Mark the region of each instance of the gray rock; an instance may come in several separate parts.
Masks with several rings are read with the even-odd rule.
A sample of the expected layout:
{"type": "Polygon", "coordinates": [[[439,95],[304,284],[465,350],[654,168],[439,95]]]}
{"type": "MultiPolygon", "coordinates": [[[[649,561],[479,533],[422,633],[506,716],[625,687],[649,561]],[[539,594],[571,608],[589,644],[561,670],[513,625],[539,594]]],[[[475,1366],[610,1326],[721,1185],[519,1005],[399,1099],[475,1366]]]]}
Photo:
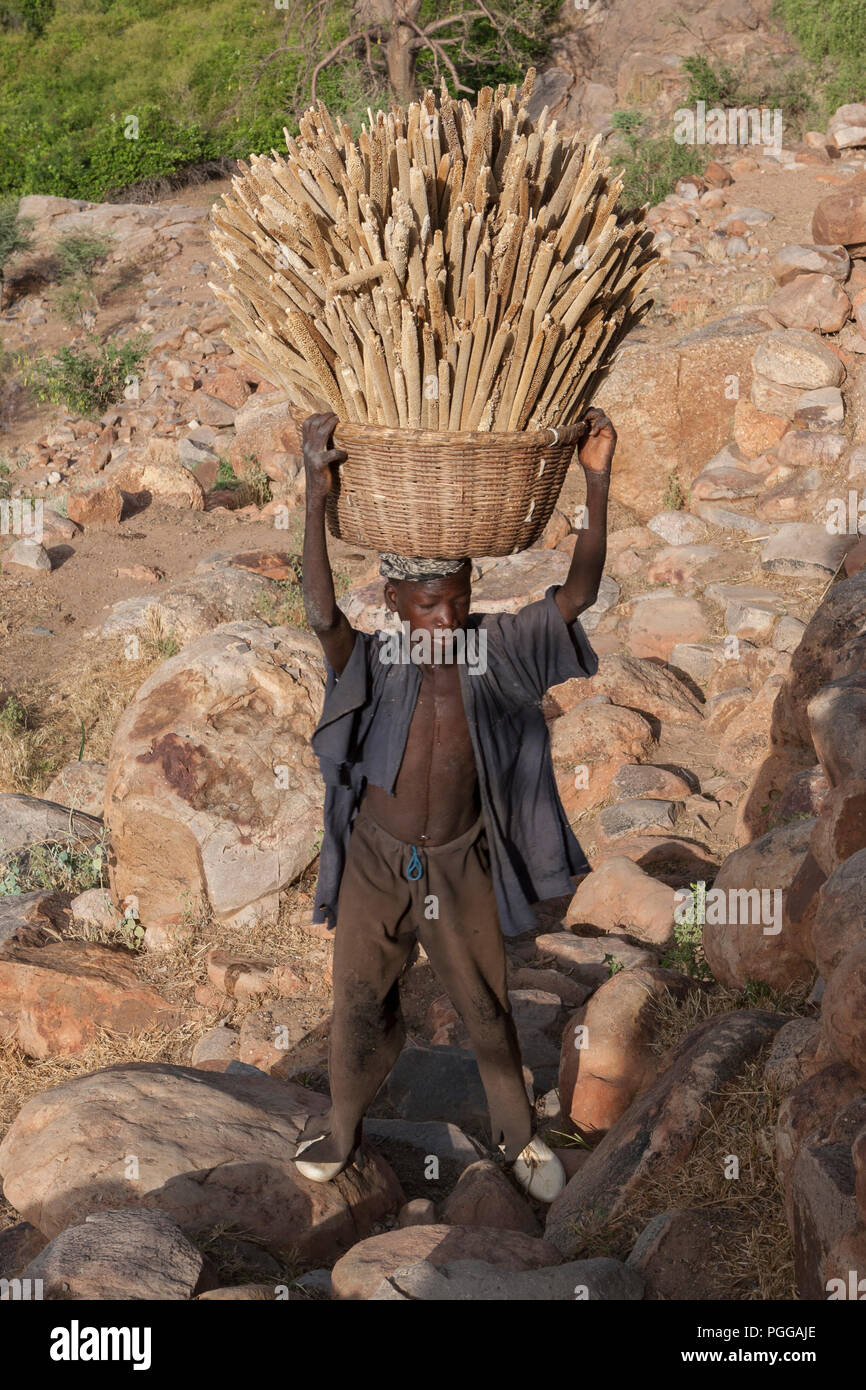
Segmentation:
{"type": "Polygon", "coordinates": [[[104,1210],[87,1216],[83,1223],[64,1230],[24,1269],[22,1277],[43,1280],[43,1297],[56,1300],[189,1300],[196,1292],[204,1270],[204,1258],[172,1218],[159,1211],[104,1210]]]}
{"type": "Polygon", "coordinates": [[[46,572],[52,569],[50,557],[45,549],[40,543],[28,538],[22,538],[17,541],[4,552],[2,558],[4,566],[10,564],[36,571],[46,572]]]}
{"type": "Polygon", "coordinates": [[[19,1278],[23,1271],[46,1246],[47,1240],[36,1227],[27,1222],[19,1222],[0,1230],[0,1278],[7,1279],[19,1278]]]}
{"type": "Polygon", "coordinates": [[[452,1190],[464,1170],[487,1154],[484,1147],[452,1123],[439,1121],[413,1122],[404,1120],[373,1117],[368,1114],[364,1121],[364,1135],[374,1149],[384,1157],[396,1175],[407,1198],[440,1200],[452,1190]]]}
{"type": "Polygon", "coordinates": [[[477,1260],[458,1261],[437,1267],[424,1260],[395,1271],[384,1280],[370,1297],[370,1301],[576,1301],[638,1301],[643,1297],[644,1281],[636,1271],[613,1259],[601,1257],[530,1271],[512,1271],[477,1260]]]}
{"type": "Polygon", "coordinates": [[[603,615],[619,601],[620,587],[610,576],[605,574],[602,578],[599,587],[599,592],[595,603],[580,615],[580,624],[587,633],[592,633],[603,615]]]}
{"type": "Polygon", "coordinates": [[[179,461],[188,466],[194,468],[202,462],[217,462],[219,458],[218,454],[206,444],[190,436],[179,438],[177,454],[179,461]]]}
{"type": "Polygon", "coordinates": [[[93,844],[101,838],[104,828],[101,820],[81,812],[76,812],[54,802],[21,794],[1,794],[0,799],[0,860],[22,852],[35,845],[68,844],[72,843],[93,844]]]}
{"type": "Polygon", "coordinates": [[[795,651],[801,640],[807,625],[794,617],[786,616],[779,619],[773,631],[772,640],[772,645],[775,650],[788,653],[795,651]]]}
{"type": "Polygon", "coordinates": [[[749,535],[762,536],[774,533],[776,528],[770,523],[759,521],[746,514],[738,513],[711,501],[699,501],[694,504],[694,510],[698,515],[711,524],[730,530],[741,532],[749,535]]]}
{"type": "Polygon", "coordinates": [[[683,672],[702,685],[708,681],[719,664],[724,658],[722,647],[709,643],[677,643],[671,651],[668,665],[683,672]]]}
{"type": "Polygon", "coordinates": [[[673,826],[677,812],[681,807],[681,803],[657,798],[631,798],[618,802],[602,810],[599,821],[607,839],[616,839],[632,834],[638,834],[655,827],[665,829],[673,826]]]}
{"type": "Polygon", "coordinates": [[[780,527],[777,533],[768,539],[762,547],[760,557],[762,568],[767,572],[789,577],[820,580],[834,575],[846,553],[857,537],[832,535],[823,527],[805,523],[789,523],[780,527]]]}
{"type": "Polygon", "coordinates": [[[591,989],[596,989],[610,977],[610,964],[617,960],[625,969],[641,965],[655,965],[657,958],[652,951],[635,946],[624,937],[610,932],[598,937],[580,937],[566,930],[537,936],[534,943],[540,957],[552,956],[559,967],[570,972],[573,979],[591,989]]]}
{"type": "Polygon", "coordinates": [[[412,1121],[449,1120],[459,1125],[466,1124],[475,1127],[486,1123],[488,1111],[486,1097],[474,1053],[462,1048],[417,1043],[403,1049],[386,1083],[388,1100],[400,1117],[412,1121]]]}
{"type": "Polygon", "coordinates": [[[667,510],[657,514],[647,522],[647,528],[661,537],[670,545],[681,545],[699,543],[707,537],[707,528],[699,519],[685,511],[667,510]]]}

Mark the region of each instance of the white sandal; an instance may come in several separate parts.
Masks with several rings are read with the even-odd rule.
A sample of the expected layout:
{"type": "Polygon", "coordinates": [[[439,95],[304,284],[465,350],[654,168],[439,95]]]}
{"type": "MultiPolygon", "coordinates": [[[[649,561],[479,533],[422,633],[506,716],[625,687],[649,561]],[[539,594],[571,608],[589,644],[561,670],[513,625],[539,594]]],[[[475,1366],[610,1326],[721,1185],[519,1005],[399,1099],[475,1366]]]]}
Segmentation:
{"type": "Polygon", "coordinates": [[[567,1175],[559,1158],[543,1139],[536,1135],[529,1142],[514,1161],[512,1168],[513,1176],[519,1185],[529,1196],[543,1203],[551,1204],[567,1185],[567,1175]]]}
{"type": "Polygon", "coordinates": [[[313,1181],[325,1183],[332,1180],[347,1168],[351,1161],[351,1156],[343,1162],[328,1162],[298,1161],[300,1154],[328,1136],[320,1135],[315,1138],[301,1142],[297,1147],[294,1161],[301,1175],[313,1181]]]}

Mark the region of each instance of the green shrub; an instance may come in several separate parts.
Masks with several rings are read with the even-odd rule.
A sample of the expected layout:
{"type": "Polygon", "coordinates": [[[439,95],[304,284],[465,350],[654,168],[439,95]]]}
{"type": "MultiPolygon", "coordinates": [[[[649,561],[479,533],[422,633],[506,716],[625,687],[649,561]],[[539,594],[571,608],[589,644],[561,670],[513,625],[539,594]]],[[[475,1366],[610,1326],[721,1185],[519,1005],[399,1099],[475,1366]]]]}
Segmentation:
{"type": "Polygon", "coordinates": [[[111,249],[113,238],[84,233],[70,233],[59,239],[54,248],[54,255],[58,264],[58,277],[64,281],[80,277],[89,278],[98,262],[104,259],[111,249]]]}
{"type": "Polygon", "coordinates": [[[111,405],[120,402],[129,376],[135,373],[147,352],[145,334],[121,342],[111,340],[105,344],[94,342],[90,349],[64,346],[52,357],[40,357],[29,363],[18,359],[26,383],[40,402],[48,401],[65,405],[69,411],[84,416],[101,414],[111,405]]]}
{"type": "Polygon", "coordinates": [[[0,202],[0,282],[2,282],[5,265],[13,255],[30,249],[32,242],[31,234],[33,225],[32,219],[18,217],[19,200],[15,198],[2,198],[0,202]]]}
{"type": "Polygon", "coordinates": [[[709,157],[704,149],[676,142],[671,134],[648,134],[644,116],[637,110],[623,110],[612,113],[611,122],[615,132],[611,152],[613,168],[623,170],[623,201],[630,206],[658,203],[673,190],[678,180],[688,174],[701,172],[709,157]]]}

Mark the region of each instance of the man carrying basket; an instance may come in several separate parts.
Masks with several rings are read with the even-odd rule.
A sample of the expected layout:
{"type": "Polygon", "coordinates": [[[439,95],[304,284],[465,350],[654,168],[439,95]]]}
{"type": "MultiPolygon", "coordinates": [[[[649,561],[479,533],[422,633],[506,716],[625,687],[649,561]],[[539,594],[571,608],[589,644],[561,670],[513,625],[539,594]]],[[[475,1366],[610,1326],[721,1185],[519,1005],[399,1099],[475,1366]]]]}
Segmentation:
{"type": "Polygon", "coordinates": [[[363,1116],[399,1056],[405,1038],[398,983],[417,939],[469,1032],[487,1097],[493,1138],[522,1188],[539,1201],[551,1202],[565,1184],[564,1169],[552,1149],[533,1133],[533,1122],[507,990],[504,940],[534,928],[533,902],[573,893],[572,878],[589,867],[564,813],[556,787],[542,700],[547,688],[574,677],[593,675],[599,664],[577,618],[596,601],[605,558],[608,487],[617,434],[604,412],[591,408],[578,457],[586,475],[586,516],[565,581],[514,614],[470,614],[471,561],[382,557],[386,604],[411,631],[427,637],[429,660],[385,660],[382,638],[355,630],[337,605],[325,538],[325,501],[335,484],[331,468],[345,456],[331,442],[337,415],[313,414],[302,427],[307,494],[302,583],[307,617],[322,646],[328,668],[324,709],[312,739],[326,785],[325,826],[313,920],[335,926],[330,1057],[331,1115],[311,1118],[297,1151],[298,1170],[310,1179],[328,1182],[351,1163],[361,1139],[363,1116]],[[459,633],[485,637],[484,669],[471,670],[447,657],[459,633]]]}

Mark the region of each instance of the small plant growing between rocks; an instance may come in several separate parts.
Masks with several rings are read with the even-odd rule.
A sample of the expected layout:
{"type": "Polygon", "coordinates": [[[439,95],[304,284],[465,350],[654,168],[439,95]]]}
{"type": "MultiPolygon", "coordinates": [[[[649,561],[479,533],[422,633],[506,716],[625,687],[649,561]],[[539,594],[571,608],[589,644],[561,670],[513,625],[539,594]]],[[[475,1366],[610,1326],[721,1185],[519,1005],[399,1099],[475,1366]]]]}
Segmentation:
{"type": "Polygon", "coordinates": [[[680,510],[685,507],[686,499],[681,487],[675,468],[668,474],[665,492],[662,501],[663,508],[667,510],[680,510]]]}
{"type": "Polygon", "coordinates": [[[26,383],[38,401],[64,405],[68,410],[82,416],[95,416],[122,400],[128,378],[135,374],[146,354],[146,335],[140,334],[123,342],[111,340],[103,344],[90,337],[88,347],[64,346],[52,357],[42,356],[30,361],[20,356],[17,362],[26,383]]]}
{"type": "Polygon", "coordinates": [[[691,898],[681,920],[674,920],[674,945],[661,962],[664,968],[680,971],[695,979],[708,982],[714,980],[705,956],[702,941],[702,931],[704,919],[705,882],[690,883],[691,898]]]}

